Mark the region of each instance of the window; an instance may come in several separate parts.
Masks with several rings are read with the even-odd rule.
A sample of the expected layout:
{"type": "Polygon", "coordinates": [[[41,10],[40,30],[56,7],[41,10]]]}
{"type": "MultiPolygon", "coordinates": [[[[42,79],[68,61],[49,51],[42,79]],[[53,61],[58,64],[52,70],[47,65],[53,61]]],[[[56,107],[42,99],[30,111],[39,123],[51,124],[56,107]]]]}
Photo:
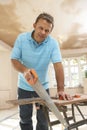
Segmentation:
{"type": "Polygon", "coordinates": [[[82,85],[82,80],[84,76],[84,69],[86,68],[87,64],[86,56],[81,56],[83,57],[79,57],[67,58],[63,59],[64,72],[65,76],[65,86],[68,87],[75,87],[80,85],[81,83],[82,85]]]}
{"type": "MultiPolygon", "coordinates": [[[[85,72],[84,72],[86,68],[87,70],[87,58],[85,54],[84,56],[78,57],[68,58],[64,58],[63,61],[64,72],[65,80],[65,87],[79,87],[77,86],[82,85],[83,79],[84,75],[85,77],[85,72]]],[[[52,64],[51,63],[49,70],[49,74],[50,80],[49,78],[50,82],[50,87],[55,87],[56,85],[55,74],[54,69],[52,64]]]]}

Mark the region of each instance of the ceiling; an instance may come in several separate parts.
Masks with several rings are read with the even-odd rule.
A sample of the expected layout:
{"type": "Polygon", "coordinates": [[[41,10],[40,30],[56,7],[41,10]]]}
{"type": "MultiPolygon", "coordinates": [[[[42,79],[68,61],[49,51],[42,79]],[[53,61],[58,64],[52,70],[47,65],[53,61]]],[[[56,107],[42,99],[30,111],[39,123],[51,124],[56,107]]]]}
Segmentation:
{"type": "Polygon", "coordinates": [[[12,47],[13,47],[15,39],[19,33],[27,31],[31,31],[33,29],[33,25],[35,18],[36,20],[37,15],[41,13],[42,12],[47,12],[53,15],[54,17],[55,22],[55,26],[51,34],[54,37],[59,41],[61,49],[65,50],[68,49],[74,49],[87,48],[87,0],[42,0],[18,0],[0,0],[0,40],[9,45],[12,47]]]}

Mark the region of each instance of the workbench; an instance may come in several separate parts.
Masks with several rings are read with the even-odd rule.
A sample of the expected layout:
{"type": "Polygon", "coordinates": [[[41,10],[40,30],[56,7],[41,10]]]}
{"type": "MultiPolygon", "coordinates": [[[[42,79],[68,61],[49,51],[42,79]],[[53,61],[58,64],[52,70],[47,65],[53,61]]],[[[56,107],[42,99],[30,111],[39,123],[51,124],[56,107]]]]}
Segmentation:
{"type": "MultiPolygon", "coordinates": [[[[69,101],[67,100],[60,100],[53,98],[53,100],[56,105],[61,112],[62,112],[65,119],[69,126],[67,129],[70,130],[76,128],[74,129],[78,130],[79,126],[81,126],[85,124],[87,124],[87,117],[86,119],[83,113],[83,111],[82,111],[80,106],[84,107],[85,106],[86,108],[87,104],[87,95],[86,94],[82,95],[84,94],[78,94],[81,96],[78,98],[74,98],[74,99],[69,101]],[[76,111],[75,113],[76,109],[79,114],[80,118],[78,121],[76,118],[76,111]],[[68,115],[68,111],[71,111],[71,115],[68,115]],[[68,107],[69,105],[69,109],[68,107]]],[[[51,126],[58,124],[59,122],[57,119],[56,121],[50,122],[50,127],[51,126]]],[[[48,120],[50,121],[50,119],[48,120]]],[[[52,130],[52,128],[50,129],[52,130]]]]}
{"type": "MultiPolygon", "coordinates": [[[[85,118],[83,113],[81,109],[80,110],[80,106],[87,106],[87,96],[85,93],[84,95],[80,95],[80,97],[78,98],[74,98],[74,99],[69,101],[67,100],[60,100],[54,97],[54,98],[52,97],[53,102],[55,103],[58,109],[59,109],[67,123],[69,127],[68,126],[67,130],[71,130],[75,128],[77,130],[78,130],[78,127],[82,125],[87,124],[87,118],[85,118]],[[80,116],[81,116],[81,120],[77,121],[79,120],[76,120],[75,111],[76,108],[77,110],[78,111],[80,116]],[[71,111],[71,115],[68,115],[68,111],[70,110],[71,111]],[[68,110],[68,106],[69,104],[70,108],[68,110]]],[[[8,101],[9,103],[22,105],[26,104],[30,104],[37,103],[37,102],[41,104],[42,106],[43,104],[43,109],[48,120],[49,125],[50,129],[51,130],[53,130],[52,126],[59,124],[60,124],[60,121],[58,119],[54,121],[51,121],[49,113],[50,111],[50,109],[46,106],[45,101],[40,98],[26,98],[28,99],[13,100],[8,101]]]]}

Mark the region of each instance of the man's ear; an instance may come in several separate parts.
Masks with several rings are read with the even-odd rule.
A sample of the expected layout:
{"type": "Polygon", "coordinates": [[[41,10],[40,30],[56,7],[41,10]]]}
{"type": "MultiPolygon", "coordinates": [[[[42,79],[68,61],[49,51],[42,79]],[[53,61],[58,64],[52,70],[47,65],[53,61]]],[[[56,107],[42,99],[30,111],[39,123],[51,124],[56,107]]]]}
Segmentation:
{"type": "Polygon", "coordinates": [[[36,24],[34,22],[33,26],[35,30],[36,27],[36,24]]]}

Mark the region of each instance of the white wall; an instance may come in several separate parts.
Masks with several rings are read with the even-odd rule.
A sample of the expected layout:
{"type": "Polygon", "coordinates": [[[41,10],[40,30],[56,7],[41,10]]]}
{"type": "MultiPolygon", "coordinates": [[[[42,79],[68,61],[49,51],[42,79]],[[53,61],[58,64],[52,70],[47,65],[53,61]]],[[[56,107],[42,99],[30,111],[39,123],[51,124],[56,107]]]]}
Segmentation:
{"type": "MultiPolygon", "coordinates": [[[[76,94],[83,94],[84,92],[84,88],[82,87],[78,87],[74,88],[67,88],[66,87],[65,92],[73,96],[76,94]]],[[[51,97],[56,97],[57,95],[57,88],[55,86],[54,88],[50,88],[50,93],[51,97]]]]}
{"type": "Polygon", "coordinates": [[[15,99],[17,96],[17,91],[16,93],[17,89],[17,73],[13,68],[11,64],[10,58],[10,54],[11,50],[2,49],[1,51],[0,49],[0,109],[3,109],[8,108],[13,106],[11,104],[7,104],[6,101],[11,99],[15,99]]]}

